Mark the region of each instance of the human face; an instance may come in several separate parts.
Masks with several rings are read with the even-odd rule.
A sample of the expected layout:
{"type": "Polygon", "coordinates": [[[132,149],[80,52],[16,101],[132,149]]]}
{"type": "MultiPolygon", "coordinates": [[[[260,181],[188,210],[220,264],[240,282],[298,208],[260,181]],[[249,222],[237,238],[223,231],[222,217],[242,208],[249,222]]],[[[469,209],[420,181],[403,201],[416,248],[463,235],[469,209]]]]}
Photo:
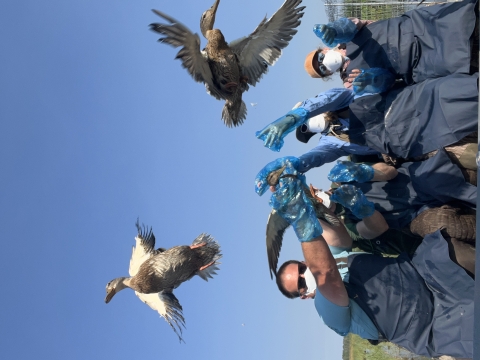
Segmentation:
{"type": "Polygon", "coordinates": [[[344,58],[337,48],[331,49],[325,48],[321,52],[317,53],[316,64],[313,64],[319,73],[323,76],[329,76],[335,72],[344,65],[344,58]]]}
{"type": "Polygon", "coordinates": [[[282,275],[282,282],[285,289],[293,295],[297,297],[301,296],[306,294],[307,290],[307,286],[305,278],[305,272],[307,268],[306,264],[303,261],[297,264],[293,263],[288,265],[282,275]]]}
{"type": "Polygon", "coordinates": [[[325,65],[323,65],[323,60],[325,56],[325,54],[329,49],[327,48],[322,50],[322,51],[317,53],[317,56],[313,58],[313,66],[323,77],[327,77],[333,74],[327,69],[325,65]]]}

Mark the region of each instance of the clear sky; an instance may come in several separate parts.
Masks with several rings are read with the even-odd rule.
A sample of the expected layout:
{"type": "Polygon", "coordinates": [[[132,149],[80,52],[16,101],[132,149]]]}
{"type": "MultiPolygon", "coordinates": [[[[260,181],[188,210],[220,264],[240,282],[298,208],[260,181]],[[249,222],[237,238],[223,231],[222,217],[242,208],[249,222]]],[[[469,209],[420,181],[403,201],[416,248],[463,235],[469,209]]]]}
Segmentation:
{"type": "MultiPolygon", "coordinates": [[[[322,1],[303,0],[307,8],[299,30],[274,68],[243,97],[249,108],[245,125],[232,129],[225,127],[220,118],[223,103],[207,95],[202,84],[195,83],[174,58],[177,50],[157,42],[158,35],[148,30],[148,24],[161,20],[149,10],[156,8],[176,18],[198,33],[200,14],[212,5],[214,0],[140,1],[2,0],[0,22],[2,36],[0,106],[1,189],[0,214],[2,237],[0,264],[3,276],[0,317],[1,359],[300,359],[341,359],[342,338],[326,327],[318,317],[312,302],[284,299],[269,276],[264,235],[269,208],[268,196],[258,197],[254,191],[254,176],[268,162],[285,155],[301,155],[316,144],[301,144],[290,134],[280,154],[269,151],[253,134],[288,111],[297,102],[332,87],[339,86],[339,82],[310,79],[303,69],[304,55],[320,44],[311,30],[313,24],[327,21],[322,1]],[[185,344],[181,344],[166,322],[127,289],[117,295],[107,306],[104,302],[106,283],[115,277],[127,276],[136,219],[153,227],[159,247],[190,244],[199,233],[208,232],[220,242],[224,256],[219,274],[207,283],[196,277],[175,290],[186,317],[185,344]]],[[[222,30],[228,42],[252,32],[266,13],[270,17],[281,5],[283,0],[221,0],[214,27],[222,30]]],[[[279,262],[301,257],[301,249],[292,231],[288,232],[279,262]]],[[[307,180],[320,187],[328,187],[327,167],[308,172],[307,180]]]]}

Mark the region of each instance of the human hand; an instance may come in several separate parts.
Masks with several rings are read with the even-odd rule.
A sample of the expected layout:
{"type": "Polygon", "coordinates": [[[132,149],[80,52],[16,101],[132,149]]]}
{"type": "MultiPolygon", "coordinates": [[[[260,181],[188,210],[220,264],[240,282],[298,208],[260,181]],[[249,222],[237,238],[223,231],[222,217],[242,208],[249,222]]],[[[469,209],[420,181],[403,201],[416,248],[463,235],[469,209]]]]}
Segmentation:
{"type": "Polygon", "coordinates": [[[380,93],[384,92],[388,89],[395,83],[395,79],[394,75],[385,69],[379,68],[373,68],[365,70],[361,70],[360,74],[353,80],[353,90],[356,95],[362,95],[366,93],[380,93]]]}
{"type": "Polygon", "coordinates": [[[256,133],[257,138],[264,141],[264,146],[274,151],[280,151],[284,143],[284,137],[289,133],[305,122],[308,114],[306,110],[302,108],[296,108],[286,114],[256,133]]]}
{"type": "Polygon", "coordinates": [[[362,183],[372,180],[374,175],[374,170],[371,166],[364,164],[360,164],[349,161],[340,161],[340,159],[334,167],[333,167],[328,175],[328,179],[333,182],[349,182],[356,181],[362,183]]]}
{"type": "Polygon", "coordinates": [[[311,202],[304,192],[304,184],[301,179],[293,177],[288,177],[283,180],[272,195],[270,200],[270,204],[273,209],[292,226],[299,241],[304,242],[310,241],[316,238],[322,234],[323,230],[316,216],[315,210],[311,202]]]}
{"type": "Polygon", "coordinates": [[[361,74],[361,70],[359,69],[353,69],[349,75],[348,76],[346,80],[346,82],[351,83],[353,83],[357,76],[359,76],[361,74]]]}
{"type": "Polygon", "coordinates": [[[333,48],[334,44],[335,38],[337,34],[337,31],[331,26],[323,24],[315,24],[313,30],[317,37],[319,37],[324,43],[326,45],[333,48]]]}
{"type": "Polygon", "coordinates": [[[264,141],[264,146],[270,149],[275,151],[279,151],[283,146],[284,142],[282,136],[287,128],[291,126],[295,123],[294,117],[287,115],[268,125],[263,129],[256,132],[256,137],[264,141]]]}
{"type": "Polygon", "coordinates": [[[327,46],[331,48],[341,43],[345,43],[351,41],[354,37],[358,30],[356,26],[350,19],[346,18],[340,18],[332,22],[325,25],[320,24],[314,25],[314,32],[327,46]]]}
{"type": "Polygon", "coordinates": [[[374,203],[369,201],[365,196],[361,190],[352,185],[342,185],[334,191],[330,199],[333,201],[338,203],[352,211],[353,215],[360,219],[373,215],[375,210],[374,203]]]}
{"type": "Polygon", "coordinates": [[[313,292],[305,294],[300,296],[300,299],[304,300],[309,299],[313,299],[315,298],[316,290],[313,291],[313,292]]]}
{"type": "Polygon", "coordinates": [[[298,158],[290,156],[279,158],[269,163],[263,167],[257,175],[255,179],[255,190],[258,195],[262,196],[269,187],[273,187],[275,192],[276,186],[281,176],[285,174],[290,174],[294,175],[301,176],[296,169],[300,162],[298,158]],[[276,177],[277,181],[273,184],[271,184],[272,180],[272,177],[276,177]],[[273,174],[283,168],[284,168],[281,173],[273,174]]]}

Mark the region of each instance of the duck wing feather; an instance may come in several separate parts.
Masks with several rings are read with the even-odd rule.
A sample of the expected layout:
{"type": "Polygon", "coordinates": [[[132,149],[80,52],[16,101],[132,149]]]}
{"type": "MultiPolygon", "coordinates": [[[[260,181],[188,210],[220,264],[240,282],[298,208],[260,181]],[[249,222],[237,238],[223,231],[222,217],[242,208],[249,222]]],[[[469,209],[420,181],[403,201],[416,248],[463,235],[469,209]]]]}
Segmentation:
{"type": "Polygon", "coordinates": [[[151,308],[159,313],[159,315],[163,317],[173,330],[178,337],[180,341],[184,341],[182,337],[182,327],[185,328],[185,320],[182,313],[183,309],[175,295],[170,291],[162,291],[158,293],[146,294],[135,292],[142,302],[146,303],[151,308]]]}
{"type": "Polygon", "coordinates": [[[233,52],[237,54],[244,75],[248,77],[248,83],[254,86],[268,70],[268,65],[272,66],[277,61],[281,54],[281,50],[286,47],[297,31],[295,28],[299,26],[304,13],[302,12],[305,7],[297,7],[303,0],[286,0],[273,16],[269,19],[264,18],[254,31],[248,36],[233,41],[229,45],[233,52]]]}
{"type": "Polygon", "coordinates": [[[144,262],[152,256],[156,254],[158,250],[154,250],[155,242],[155,237],[153,233],[152,228],[148,228],[144,225],[140,226],[138,218],[136,224],[138,233],[135,238],[136,244],[132,249],[132,255],[130,260],[129,271],[129,275],[133,277],[137,274],[139,268],[143,262],[144,262]]]}
{"type": "Polygon", "coordinates": [[[281,217],[275,210],[272,210],[269,215],[267,223],[266,234],[266,240],[268,261],[269,265],[270,273],[271,278],[273,279],[273,275],[277,275],[277,270],[278,260],[283,241],[283,237],[286,229],[290,226],[288,222],[281,217]]]}
{"type": "Polygon", "coordinates": [[[189,73],[195,81],[204,83],[208,93],[217,99],[225,99],[214,84],[214,78],[209,65],[209,61],[206,52],[200,50],[200,39],[197,33],[192,33],[191,30],[177,20],[162,12],[157,10],[151,10],[156,14],[166,20],[169,24],[154,23],[150,24],[150,29],[165,36],[157,41],[176,47],[181,47],[175,58],[182,60],[182,65],[189,73]]]}

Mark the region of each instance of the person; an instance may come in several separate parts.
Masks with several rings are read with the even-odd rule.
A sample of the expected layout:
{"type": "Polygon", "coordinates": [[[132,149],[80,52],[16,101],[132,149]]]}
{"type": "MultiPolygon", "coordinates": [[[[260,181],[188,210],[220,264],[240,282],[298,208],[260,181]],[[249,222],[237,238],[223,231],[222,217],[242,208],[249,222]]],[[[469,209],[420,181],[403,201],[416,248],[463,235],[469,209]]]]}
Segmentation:
{"type": "MultiPolygon", "coordinates": [[[[401,166],[402,162],[413,161],[419,161],[435,155],[435,151],[420,157],[409,159],[393,158],[385,154],[381,154],[376,150],[369,148],[371,147],[351,143],[348,133],[349,127],[349,108],[338,111],[330,112],[314,116],[308,119],[306,123],[296,128],[296,137],[298,141],[306,144],[314,136],[319,134],[318,144],[308,152],[300,156],[301,163],[305,166],[304,170],[307,171],[313,167],[319,167],[327,163],[333,162],[343,156],[347,156],[354,162],[364,162],[373,163],[378,162],[380,157],[388,164],[397,167],[401,166]]],[[[477,172],[476,157],[478,137],[478,133],[475,132],[468,135],[456,143],[446,147],[445,149],[453,163],[457,165],[467,181],[476,186],[477,182],[477,172]]],[[[297,107],[302,104],[298,102],[297,107]]]]}
{"type": "MultiPolygon", "coordinates": [[[[328,213],[333,214],[344,223],[340,226],[333,226],[334,222],[327,222],[319,215],[319,220],[323,230],[323,235],[329,246],[345,250],[354,247],[379,255],[398,255],[404,251],[411,256],[423,238],[428,234],[440,229],[448,244],[449,254],[452,260],[461,266],[472,276],[474,272],[476,229],[475,221],[476,193],[476,186],[467,183],[457,166],[451,162],[445,151],[440,151],[434,156],[422,162],[414,163],[405,163],[398,169],[381,162],[371,165],[354,163],[350,161],[340,161],[333,167],[328,176],[334,188],[345,188],[345,184],[358,193],[357,202],[367,205],[367,211],[360,211],[342,196],[337,196],[335,189],[325,192],[310,185],[311,196],[326,207],[328,213]]],[[[269,220],[280,215],[270,215],[267,227],[267,249],[270,264],[274,264],[275,273],[283,235],[288,225],[283,221],[269,220]]],[[[292,158],[288,158],[282,163],[276,164],[275,161],[265,166],[256,177],[257,182],[277,167],[296,166],[292,158]]],[[[269,186],[272,192],[276,191],[276,186],[269,186]]],[[[262,189],[257,187],[257,192],[261,193],[262,189]]]]}
{"type": "MultiPolygon", "coordinates": [[[[403,253],[412,258],[425,236],[439,230],[447,243],[449,256],[452,261],[463,268],[470,277],[474,278],[475,266],[475,215],[462,213],[459,208],[454,208],[448,205],[428,209],[412,220],[409,227],[402,229],[390,228],[382,213],[377,210],[370,216],[359,219],[352,215],[348,208],[329,200],[329,192],[323,192],[326,197],[324,204],[342,220],[340,226],[333,226],[322,219],[318,219],[323,229],[322,235],[334,255],[344,251],[362,253],[368,253],[384,257],[396,257],[403,253]]],[[[276,281],[280,291],[288,298],[300,297],[304,299],[313,297],[315,286],[303,287],[296,293],[290,293],[284,289],[281,275],[287,265],[299,261],[288,261],[278,268],[276,281]]],[[[304,278],[308,279],[311,275],[308,271],[304,278]]]]}
{"type": "Polygon", "coordinates": [[[340,75],[345,84],[349,86],[356,74],[352,74],[353,69],[385,68],[408,85],[421,82],[426,79],[445,76],[456,73],[471,74],[478,71],[478,31],[478,6],[475,0],[466,0],[462,1],[436,5],[414,9],[401,16],[371,23],[354,19],[341,18],[326,25],[315,25],[314,31],[326,45],[332,47],[336,44],[343,43],[341,48],[321,49],[309,53],[305,60],[305,69],[311,77],[324,77],[340,70],[340,75]]]}
{"type": "MultiPolygon", "coordinates": [[[[332,49],[328,47],[319,47],[308,54],[304,63],[304,67],[307,73],[313,78],[327,78],[337,71],[339,72],[342,79],[347,79],[346,68],[350,61],[346,54],[346,45],[342,43],[332,49]]],[[[357,18],[348,18],[355,25],[357,32],[367,25],[374,22],[370,20],[361,20],[357,18]]],[[[352,81],[344,81],[344,87],[351,89],[352,85],[352,81]]]]}
{"type": "MultiPolygon", "coordinates": [[[[363,192],[365,199],[373,204],[374,208],[372,215],[357,217],[348,207],[330,200],[330,196],[335,189],[328,192],[317,191],[326,206],[342,220],[342,226],[333,226],[319,218],[320,223],[323,229],[323,236],[333,253],[338,253],[345,250],[363,251],[382,256],[396,256],[406,252],[411,258],[425,236],[439,229],[447,243],[450,259],[463,268],[469,276],[474,277],[475,267],[475,246],[476,234],[475,213],[464,208],[458,208],[438,203],[434,205],[410,208],[398,200],[388,200],[392,197],[405,195],[408,199],[408,193],[400,185],[395,189],[390,189],[390,195],[371,194],[367,191],[363,192]],[[390,201],[394,206],[398,201],[402,209],[394,210],[386,206],[390,201]],[[406,221],[399,225],[401,220],[406,221]]],[[[388,187],[384,180],[394,177],[393,168],[383,163],[373,165],[376,172],[372,181],[383,183],[383,187],[388,187]]],[[[453,187],[458,186],[453,182],[453,187]]]]}
{"type": "MultiPolygon", "coordinates": [[[[381,156],[384,162],[396,167],[401,166],[402,162],[424,160],[435,155],[435,151],[415,159],[405,159],[393,158],[368,147],[350,142],[348,131],[349,122],[348,117],[349,116],[348,109],[335,112],[330,112],[312,117],[307,122],[296,129],[296,139],[303,143],[307,143],[314,135],[319,134],[319,140],[317,145],[312,149],[299,157],[300,161],[303,165],[303,173],[314,167],[320,167],[326,163],[330,163],[346,155],[355,162],[365,162],[374,163],[379,161],[381,156]]],[[[452,145],[445,147],[445,150],[449,155],[453,163],[459,167],[465,178],[470,183],[476,185],[476,156],[478,137],[478,133],[474,132],[452,145]]]]}
{"type": "Polygon", "coordinates": [[[280,266],[276,278],[277,287],[284,296],[291,299],[300,298],[303,300],[308,299],[314,299],[316,290],[316,284],[312,273],[304,261],[292,260],[288,260],[280,266]],[[296,281],[296,287],[288,285],[288,290],[284,283],[285,282],[292,283],[296,281]]]}
{"type": "MultiPolygon", "coordinates": [[[[472,336],[458,336],[457,331],[472,331],[472,320],[454,325],[451,330],[455,335],[456,339],[450,344],[457,350],[467,344],[467,349],[462,349],[456,353],[446,346],[440,346],[433,349],[422,349],[422,345],[416,344],[407,345],[396,339],[383,334],[379,328],[383,322],[388,323],[388,320],[379,321],[380,325],[375,320],[371,326],[369,319],[370,313],[361,311],[363,305],[372,307],[371,312],[382,311],[382,318],[388,317],[390,310],[398,310],[393,306],[378,306],[384,299],[378,299],[378,293],[370,286],[361,286],[358,279],[350,280],[350,271],[370,271],[369,277],[364,275],[363,279],[372,281],[371,275],[374,271],[370,269],[361,269],[361,266],[369,265],[369,262],[376,262],[380,259],[395,259],[395,257],[383,257],[366,253],[359,250],[352,250],[333,256],[336,262],[343,281],[348,290],[349,300],[350,319],[343,319],[344,315],[341,308],[331,304],[317,288],[317,279],[304,261],[294,260],[288,260],[281,265],[277,273],[276,282],[279,291],[286,297],[290,299],[315,299],[317,292],[320,299],[314,302],[317,312],[327,326],[342,336],[352,333],[356,334],[375,345],[380,341],[390,341],[420,355],[429,356],[439,355],[472,356],[472,336]],[[377,301],[370,300],[367,305],[358,300],[358,294],[350,290],[350,283],[354,288],[359,287],[363,290],[370,287],[367,297],[377,297],[377,301]],[[347,267],[352,264],[349,260],[351,255],[355,256],[366,255],[371,255],[363,259],[364,262],[347,267]],[[343,323],[344,329],[339,329],[335,326],[339,323],[343,323]],[[325,308],[320,308],[324,303],[328,303],[325,308]],[[375,333],[378,328],[378,335],[375,333]],[[336,319],[337,315],[341,319],[336,319]]],[[[458,307],[450,303],[447,312],[465,311],[464,304],[468,302],[469,306],[466,313],[472,316],[473,308],[473,295],[460,299],[463,294],[474,291],[474,286],[463,275],[459,286],[466,285],[467,291],[462,290],[459,294],[455,294],[455,288],[454,281],[448,282],[449,288],[441,288],[445,283],[440,281],[435,283],[436,287],[433,291],[441,289],[443,294],[447,294],[448,301],[463,301],[458,307]]],[[[418,320],[417,325],[428,331],[437,333],[431,341],[442,341],[449,340],[448,331],[443,328],[441,335],[437,326],[432,326],[426,320],[423,328],[422,322],[418,320]]],[[[403,276],[391,276],[391,279],[385,279],[376,285],[380,287],[390,285],[394,280],[398,281],[403,276]]],[[[457,273],[451,273],[447,271],[441,272],[445,279],[450,276],[457,280],[457,273]]],[[[403,260],[398,260],[402,264],[412,258],[404,253],[399,256],[403,260]]],[[[430,242],[429,250],[433,248],[434,241],[442,241],[441,236],[430,242]]],[[[384,273],[374,274],[380,278],[385,275],[385,268],[380,266],[384,273]]],[[[395,263],[395,261],[387,260],[385,267],[395,263]]],[[[421,244],[421,240],[414,245],[415,251],[421,244]]],[[[440,321],[450,320],[448,316],[444,316],[440,321]]],[[[459,269],[448,262],[449,268],[459,269]]],[[[397,331],[401,334],[407,324],[403,323],[404,328],[397,331]]],[[[418,264],[422,260],[416,259],[419,268],[424,264],[418,264]]],[[[470,277],[474,279],[473,274],[465,271],[470,277]]],[[[398,306],[402,300],[398,300],[394,303],[398,306]]],[[[441,267],[445,263],[436,263],[441,267]]],[[[395,318],[390,318],[390,321],[395,321],[395,318]]],[[[430,296],[425,293],[421,296],[430,296]]],[[[448,239],[443,239],[449,244],[448,239]]],[[[453,256],[449,251],[449,257],[453,256]]],[[[405,271],[402,265],[401,271],[405,271]]],[[[403,294],[406,298],[409,294],[403,294]]],[[[417,279],[421,283],[422,279],[417,279]]],[[[442,248],[443,253],[446,249],[442,248]]],[[[444,261],[446,257],[444,253],[444,261]]],[[[397,267],[394,271],[398,271],[397,267]]],[[[445,304],[437,304],[441,306],[445,304]]]]}
{"type": "MultiPolygon", "coordinates": [[[[324,165],[322,164],[333,162],[341,157],[354,155],[359,156],[370,156],[378,161],[381,155],[378,151],[367,146],[350,142],[348,134],[349,118],[349,107],[337,111],[324,113],[309,118],[307,122],[296,129],[296,139],[306,144],[314,135],[319,134],[318,144],[311,151],[306,157],[314,156],[314,159],[305,159],[307,163],[315,164],[315,168],[324,165]]],[[[302,103],[299,103],[297,107],[302,103]]]]}
{"type": "Polygon", "coordinates": [[[349,142],[364,146],[395,158],[415,158],[458,142],[467,136],[477,131],[478,111],[478,73],[471,75],[456,74],[435,79],[428,79],[419,84],[405,87],[396,87],[385,93],[356,97],[350,90],[338,88],[329,90],[302,102],[300,106],[281,117],[256,133],[257,138],[263,141],[265,146],[275,151],[280,151],[286,135],[315,116],[327,112],[349,107],[348,127],[343,130],[348,135],[349,142]]]}
{"type": "MultiPolygon", "coordinates": [[[[301,245],[306,264],[312,274],[316,284],[315,305],[318,314],[331,329],[343,336],[353,332],[366,339],[377,340],[382,337],[416,354],[433,357],[448,355],[456,357],[471,358],[473,354],[474,281],[458,266],[449,259],[447,244],[439,230],[426,236],[412,259],[405,255],[394,258],[379,257],[371,254],[357,254],[344,251],[334,257],[322,235],[322,229],[310,209],[311,205],[306,197],[301,195],[300,179],[289,177],[283,179],[272,196],[271,205],[293,227],[301,245]]],[[[283,282],[287,291],[298,291],[298,276],[292,276],[283,282]]]]}
{"type": "Polygon", "coordinates": [[[433,156],[423,161],[415,162],[405,162],[397,169],[384,163],[378,163],[371,166],[367,164],[358,164],[348,161],[338,161],[329,174],[328,178],[338,184],[350,184],[361,190],[368,201],[374,203],[375,207],[384,217],[390,228],[401,229],[407,227],[409,223],[423,211],[428,209],[437,207],[454,202],[459,205],[476,210],[477,192],[477,187],[466,182],[464,177],[458,166],[453,163],[445,150],[441,149],[433,156]],[[363,178],[357,173],[360,171],[370,172],[374,174],[366,174],[363,178]],[[376,175],[377,171],[383,174],[390,174],[382,177],[376,175]]]}
{"type": "MultiPolygon", "coordinates": [[[[329,174],[329,179],[336,183],[349,183],[360,189],[370,203],[382,214],[390,228],[403,229],[423,211],[453,202],[476,211],[477,187],[468,183],[459,167],[453,163],[450,157],[444,149],[440,149],[431,157],[423,161],[402,163],[397,169],[384,163],[379,163],[372,165],[338,161],[329,174]],[[359,167],[363,172],[361,177],[357,175],[359,167]]],[[[310,168],[309,164],[305,159],[289,156],[274,160],[265,166],[257,175],[255,181],[255,190],[260,195],[264,193],[268,185],[268,175],[272,172],[280,169],[288,163],[296,172],[304,173],[310,168]]]]}

